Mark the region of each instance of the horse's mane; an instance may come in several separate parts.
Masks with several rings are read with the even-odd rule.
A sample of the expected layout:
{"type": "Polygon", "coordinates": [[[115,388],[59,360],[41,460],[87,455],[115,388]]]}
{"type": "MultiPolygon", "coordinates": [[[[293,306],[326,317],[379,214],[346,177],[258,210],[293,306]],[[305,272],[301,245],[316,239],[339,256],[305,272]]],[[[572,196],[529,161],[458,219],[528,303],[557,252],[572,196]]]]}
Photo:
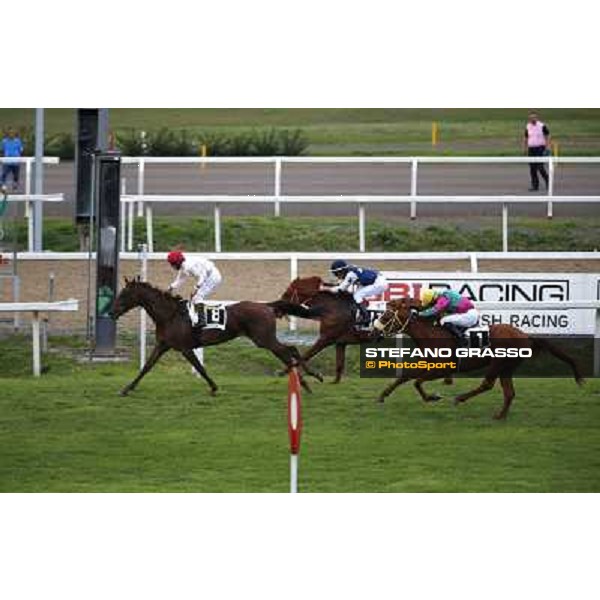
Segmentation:
{"type": "Polygon", "coordinates": [[[128,281],[128,285],[135,285],[136,287],[144,289],[156,295],[163,301],[171,304],[174,310],[175,310],[183,316],[187,316],[186,300],[179,295],[173,294],[161,288],[155,286],[148,282],[145,282],[135,278],[134,280],[128,281]]]}

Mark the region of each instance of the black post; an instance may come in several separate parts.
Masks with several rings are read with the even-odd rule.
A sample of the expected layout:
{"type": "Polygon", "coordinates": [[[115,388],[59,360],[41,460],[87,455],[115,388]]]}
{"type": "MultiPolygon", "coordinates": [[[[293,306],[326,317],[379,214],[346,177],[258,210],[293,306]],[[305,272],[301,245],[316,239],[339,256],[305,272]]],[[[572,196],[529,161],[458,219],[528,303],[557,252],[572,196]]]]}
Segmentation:
{"type": "Polygon", "coordinates": [[[96,242],[97,250],[95,330],[95,354],[114,354],[116,338],[116,323],[112,317],[111,313],[118,286],[120,196],[120,171],[121,159],[118,153],[99,152],[95,155],[94,192],[96,211],[96,242]]]}

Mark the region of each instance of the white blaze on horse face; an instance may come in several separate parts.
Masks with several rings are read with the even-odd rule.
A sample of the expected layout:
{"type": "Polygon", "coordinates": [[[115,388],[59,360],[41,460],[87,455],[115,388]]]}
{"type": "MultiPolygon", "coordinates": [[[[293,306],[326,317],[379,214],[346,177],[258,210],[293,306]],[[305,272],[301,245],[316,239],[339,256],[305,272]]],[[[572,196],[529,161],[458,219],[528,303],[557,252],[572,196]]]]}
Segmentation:
{"type": "Polygon", "coordinates": [[[383,331],[385,327],[385,326],[381,321],[380,319],[376,319],[373,324],[373,327],[379,331],[383,331]]]}

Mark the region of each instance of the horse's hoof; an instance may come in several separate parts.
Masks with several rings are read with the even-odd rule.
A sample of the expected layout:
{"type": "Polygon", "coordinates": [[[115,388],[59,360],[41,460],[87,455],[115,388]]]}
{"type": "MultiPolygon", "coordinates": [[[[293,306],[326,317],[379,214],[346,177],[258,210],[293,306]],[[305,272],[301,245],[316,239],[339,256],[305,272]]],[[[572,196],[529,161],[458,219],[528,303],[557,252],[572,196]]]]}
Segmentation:
{"type": "Polygon", "coordinates": [[[119,393],[119,394],[121,397],[125,397],[128,396],[129,392],[130,391],[126,389],[122,389],[119,393]]]}
{"type": "Polygon", "coordinates": [[[336,385],[340,383],[340,379],[335,379],[331,381],[330,380],[330,384],[336,385]]]}
{"type": "Polygon", "coordinates": [[[383,404],[385,402],[385,398],[384,396],[380,396],[374,401],[379,404],[383,404]]]}
{"type": "Polygon", "coordinates": [[[444,377],[443,383],[446,385],[452,385],[453,383],[453,379],[449,377],[445,378],[444,377]]]}
{"type": "Polygon", "coordinates": [[[494,420],[505,420],[506,418],[506,414],[502,412],[501,412],[494,414],[493,417],[494,420]]]}
{"type": "Polygon", "coordinates": [[[442,396],[438,394],[432,394],[428,396],[427,395],[426,401],[429,402],[436,402],[442,399],[442,396]]]}
{"type": "Polygon", "coordinates": [[[217,394],[218,388],[213,388],[215,389],[211,389],[209,393],[210,393],[210,396],[215,397],[217,394]]]}
{"type": "Polygon", "coordinates": [[[317,373],[313,376],[321,383],[325,382],[324,381],[324,377],[322,373],[317,373]]]}
{"type": "Polygon", "coordinates": [[[460,396],[456,396],[454,399],[454,405],[456,406],[464,402],[466,400],[460,396]]]}

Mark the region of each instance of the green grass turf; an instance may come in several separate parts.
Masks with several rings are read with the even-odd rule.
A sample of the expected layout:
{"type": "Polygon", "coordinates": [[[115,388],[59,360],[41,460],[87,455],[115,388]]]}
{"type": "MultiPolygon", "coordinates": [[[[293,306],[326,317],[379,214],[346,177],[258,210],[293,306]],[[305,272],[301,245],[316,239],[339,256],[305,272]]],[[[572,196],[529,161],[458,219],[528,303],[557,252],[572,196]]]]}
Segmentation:
{"type": "MultiPolygon", "coordinates": [[[[224,251],[236,252],[284,251],[345,252],[358,251],[358,220],[354,217],[264,217],[236,217],[222,217],[222,247],[224,251]]],[[[462,219],[421,218],[413,222],[406,218],[367,219],[366,242],[367,251],[430,251],[434,242],[436,251],[502,251],[501,217],[470,218],[462,219]]],[[[598,234],[600,219],[587,217],[575,217],[555,219],[514,217],[509,220],[509,250],[514,251],[593,251],[599,248],[598,234]]],[[[212,218],[155,217],[154,222],[155,249],[163,252],[181,243],[188,251],[214,251],[214,231],[212,218]]],[[[56,251],[75,251],[79,249],[76,227],[71,219],[45,218],[44,223],[44,249],[56,251]]],[[[145,219],[136,219],[134,233],[134,247],[145,241],[145,219]]],[[[25,220],[16,223],[18,248],[26,249],[27,231],[25,220]]],[[[6,239],[12,239],[14,223],[5,223],[6,239]]]]}
{"type": "MultiPolygon", "coordinates": [[[[308,154],[319,155],[416,155],[439,154],[464,155],[520,155],[522,132],[528,109],[373,109],[369,108],[291,109],[280,108],[260,109],[117,109],[110,109],[110,125],[116,131],[129,129],[152,130],[163,127],[208,132],[220,131],[239,132],[255,129],[276,127],[304,129],[310,143],[308,154]],[[433,120],[439,123],[440,144],[434,149],[431,145],[431,129],[433,120]]],[[[597,155],[600,151],[600,109],[539,109],[542,119],[547,122],[555,139],[560,143],[560,154],[597,155]]],[[[46,129],[49,134],[74,131],[75,113],[74,109],[47,109],[46,129]]],[[[0,109],[0,126],[34,127],[34,109],[0,109]]]]}
{"type": "MultiPolygon", "coordinates": [[[[28,341],[14,338],[0,342],[0,492],[99,492],[258,491],[285,492],[288,488],[288,447],[286,423],[286,379],[273,376],[278,364],[266,353],[240,342],[206,350],[207,367],[221,387],[218,398],[208,397],[205,385],[191,376],[186,363],[176,355],[166,357],[129,398],[120,398],[116,392],[135,375],[135,364],[91,366],[78,364],[63,353],[74,342],[51,338],[50,346],[61,351],[44,357],[50,371],[38,380],[31,376],[28,341]]],[[[502,403],[499,389],[457,408],[449,401],[453,390],[465,390],[476,382],[462,379],[451,388],[435,383],[428,386],[443,393],[447,399],[435,405],[424,405],[411,387],[401,388],[381,407],[372,400],[387,380],[362,380],[353,374],[338,386],[314,383],[314,394],[303,397],[305,427],[300,461],[300,488],[306,492],[432,492],[469,491],[492,492],[600,492],[600,383],[592,379],[582,391],[570,380],[516,380],[517,397],[507,422],[494,422],[490,416],[502,403]]],[[[319,363],[331,373],[331,351],[319,363]]],[[[354,350],[349,363],[357,363],[354,350]]]]}

